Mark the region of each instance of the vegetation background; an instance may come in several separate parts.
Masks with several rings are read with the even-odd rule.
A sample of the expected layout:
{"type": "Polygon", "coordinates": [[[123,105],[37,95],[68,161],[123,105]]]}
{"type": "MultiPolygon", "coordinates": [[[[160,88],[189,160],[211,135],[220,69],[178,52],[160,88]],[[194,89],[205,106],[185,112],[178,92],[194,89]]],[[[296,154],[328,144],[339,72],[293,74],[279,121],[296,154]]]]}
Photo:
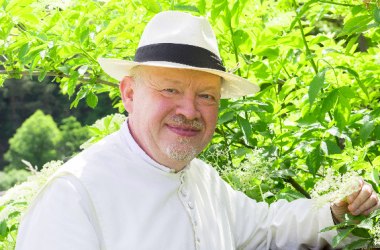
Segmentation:
{"type": "MultiPolygon", "coordinates": [[[[19,161],[23,159],[40,168],[48,158],[64,159],[79,151],[78,147],[89,135],[97,140],[112,130],[108,127],[116,122],[109,116],[87,132],[78,132],[78,138],[67,139],[71,125],[80,130],[83,124],[89,124],[110,112],[122,112],[117,83],[102,72],[96,59],[100,57],[111,57],[132,60],[141,34],[147,22],[156,13],[165,10],[177,10],[208,17],[218,38],[221,55],[228,70],[259,84],[262,90],[256,95],[238,99],[221,101],[219,120],[214,139],[200,157],[213,165],[230,184],[258,201],[272,202],[279,199],[309,198],[314,186],[330,169],[336,177],[353,171],[372,184],[375,190],[379,192],[380,144],[380,1],[376,0],[277,0],[212,0],[109,0],[62,0],[58,1],[32,0],[0,0],[0,85],[3,96],[0,102],[0,122],[4,156],[3,163],[7,171],[23,168],[19,161]],[[49,109],[43,104],[46,114],[51,114],[58,123],[55,128],[59,138],[42,150],[49,155],[38,159],[18,153],[30,151],[21,147],[35,146],[38,139],[28,141],[26,135],[49,130],[25,122],[9,142],[9,148],[5,150],[3,131],[10,131],[8,113],[16,114],[21,105],[4,99],[5,93],[15,88],[13,101],[27,95],[16,81],[7,79],[37,79],[43,86],[39,100],[44,97],[66,95],[72,109],[68,111],[66,106],[49,109]],[[77,114],[82,124],[63,120],[70,114],[77,114]],[[90,113],[83,105],[94,109],[90,113]],[[91,114],[93,118],[83,118],[91,114]]],[[[380,229],[376,235],[380,215],[376,214],[358,226],[347,221],[333,244],[338,243],[351,232],[360,237],[350,248],[368,247],[380,242],[380,229]]],[[[0,211],[13,206],[14,211],[0,218],[0,245],[5,249],[13,249],[19,215],[28,203],[13,197],[4,201],[0,211]],[[22,208],[15,208],[18,201],[22,208]]],[[[37,86],[29,80],[21,86],[37,86]]],[[[35,116],[44,116],[40,111],[35,116]]],[[[36,122],[41,125],[50,122],[36,122]]]]}

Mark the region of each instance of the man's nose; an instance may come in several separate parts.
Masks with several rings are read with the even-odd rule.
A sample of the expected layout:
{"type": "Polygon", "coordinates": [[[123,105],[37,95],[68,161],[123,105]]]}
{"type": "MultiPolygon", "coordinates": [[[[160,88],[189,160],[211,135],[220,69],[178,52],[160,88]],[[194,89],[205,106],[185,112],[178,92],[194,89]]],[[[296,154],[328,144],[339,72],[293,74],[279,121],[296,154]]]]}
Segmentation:
{"type": "Polygon", "coordinates": [[[183,115],[186,119],[191,120],[202,117],[198,109],[198,106],[196,102],[196,98],[197,97],[188,95],[189,96],[184,95],[178,101],[176,113],[178,115],[183,115]]]}

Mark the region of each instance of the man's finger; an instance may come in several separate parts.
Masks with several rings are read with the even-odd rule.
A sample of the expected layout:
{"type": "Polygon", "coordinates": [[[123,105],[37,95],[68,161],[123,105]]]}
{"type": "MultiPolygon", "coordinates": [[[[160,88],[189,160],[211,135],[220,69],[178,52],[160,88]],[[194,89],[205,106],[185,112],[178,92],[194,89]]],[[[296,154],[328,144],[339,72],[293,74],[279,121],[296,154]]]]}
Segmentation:
{"type": "Polygon", "coordinates": [[[347,202],[350,204],[354,203],[354,202],[358,196],[361,192],[365,183],[361,178],[359,181],[359,186],[356,190],[356,187],[354,192],[348,196],[347,197],[347,202]]]}
{"type": "Polygon", "coordinates": [[[344,200],[339,200],[341,201],[337,201],[332,204],[333,206],[338,207],[347,207],[348,203],[344,200]]]}
{"type": "Polygon", "coordinates": [[[378,205],[378,197],[376,193],[373,190],[371,185],[367,183],[365,183],[359,193],[353,201],[348,207],[349,211],[354,215],[358,215],[378,205]]]}

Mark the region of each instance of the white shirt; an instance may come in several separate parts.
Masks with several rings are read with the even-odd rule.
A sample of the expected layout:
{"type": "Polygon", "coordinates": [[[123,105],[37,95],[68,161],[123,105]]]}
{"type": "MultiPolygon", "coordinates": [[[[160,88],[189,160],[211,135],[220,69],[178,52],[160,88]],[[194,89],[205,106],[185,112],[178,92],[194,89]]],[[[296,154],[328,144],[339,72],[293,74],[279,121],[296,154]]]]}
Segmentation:
{"type": "Polygon", "coordinates": [[[16,250],[111,250],[146,249],[185,250],[200,249],[204,250],[243,249],[319,249],[329,243],[336,232],[318,233],[322,229],[333,224],[330,210],[328,206],[320,210],[313,209],[311,200],[302,199],[289,203],[285,201],[276,202],[269,207],[266,203],[255,202],[242,193],[234,190],[220,178],[214,169],[198,159],[194,159],[185,169],[177,173],[151,159],[137,144],[133,139],[125,123],[121,130],[107,137],[67,162],[41,191],[20,225],[16,250]]]}

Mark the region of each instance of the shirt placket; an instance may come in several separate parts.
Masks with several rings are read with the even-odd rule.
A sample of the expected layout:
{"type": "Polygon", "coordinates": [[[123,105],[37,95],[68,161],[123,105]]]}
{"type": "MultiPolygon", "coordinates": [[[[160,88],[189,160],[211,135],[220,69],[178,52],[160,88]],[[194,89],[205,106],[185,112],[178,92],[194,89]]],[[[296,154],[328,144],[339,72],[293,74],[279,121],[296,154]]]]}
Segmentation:
{"type": "Polygon", "coordinates": [[[180,179],[181,183],[178,192],[179,197],[187,212],[189,216],[191,221],[194,234],[195,245],[195,249],[199,250],[201,242],[200,238],[199,227],[199,223],[197,213],[197,208],[194,199],[193,195],[188,187],[187,182],[188,177],[185,169],[180,175],[180,179]]]}

